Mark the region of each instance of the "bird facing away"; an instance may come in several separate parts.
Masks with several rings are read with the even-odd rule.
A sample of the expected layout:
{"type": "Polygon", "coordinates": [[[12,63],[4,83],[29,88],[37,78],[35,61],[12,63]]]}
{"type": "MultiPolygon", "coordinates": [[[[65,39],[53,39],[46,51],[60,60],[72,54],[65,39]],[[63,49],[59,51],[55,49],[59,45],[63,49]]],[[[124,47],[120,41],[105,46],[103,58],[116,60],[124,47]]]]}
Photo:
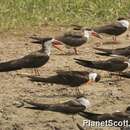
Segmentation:
{"type": "MultiPolygon", "coordinates": [[[[67,32],[62,35],[58,36],[53,39],[55,39],[60,42],[62,43],[60,44],[65,44],[66,46],[73,47],[75,52],[75,54],[79,54],[78,53],[76,48],[86,43],[91,35],[96,37],[101,38],[99,34],[90,29],[86,29],[78,31],[67,32]]],[[[46,38],[38,38],[41,39],[41,40],[38,41],[42,41],[42,39],[44,39],[46,38]]],[[[56,48],[60,50],[62,49],[58,48],[56,48]]],[[[31,38],[35,39],[32,37],[31,37],[31,38]]],[[[35,43],[37,42],[32,42],[35,43]]],[[[42,42],[38,42],[40,43],[42,42]]]]}
{"type": "Polygon", "coordinates": [[[128,62],[130,62],[128,58],[124,57],[115,57],[117,58],[113,58],[103,61],[104,60],[98,61],[93,61],[78,59],[75,58],[76,62],[77,63],[85,67],[94,68],[94,69],[98,69],[106,71],[115,72],[120,72],[128,68],[130,63],[128,62]]]}
{"type": "Polygon", "coordinates": [[[98,52],[95,54],[106,56],[126,56],[126,57],[130,56],[130,46],[128,46],[126,47],[114,49],[110,49],[98,48],[95,47],[94,49],[100,51],[102,52],[98,52]]]}
{"type": "Polygon", "coordinates": [[[51,76],[47,78],[40,77],[36,76],[28,76],[31,80],[32,81],[41,82],[48,83],[52,83],[66,85],[73,87],[77,87],[88,82],[98,82],[100,80],[101,76],[98,74],[93,72],[81,71],[69,71],[59,70],[61,71],[57,71],[57,74],[53,76],[51,76]]]}
{"type": "Polygon", "coordinates": [[[62,103],[54,104],[47,104],[37,103],[29,101],[24,101],[27,105],[31,105],[30,107],[26,107],[24,108],[39,110],[43,110],[50,111],[59,112],[67,114],[77,114],[79,112],[83,111],[89,107],[90,107],[90,103],[89,100],[88,100],[84,97],[79,97],[73,100],[70,100],[66,102],[62,103]]]}
{"type": "Polygon", "coordinates": [[[5,72],[17,70],[25,68],[37,68],[43,66],[45,64],[46,64],[49,59],[49,58],[51,51],[51,46],[54,44],[58,44],[58,43],[55,39],[49,38],[50,39],[46,39],[42,45],[42,49],[41,49],[38,51],[30,53],[30,54],[23,57],[19,59],[9,61],[0,63],[0,72],[5,72]]]}
{"type": "Polygon", "coordinates": [[[118,18],[116,22],[111,24],[106,25],[92,29],[98,33],[103,33],[111,35],[115,36],[113,38],[114,41],[116,41],[116,36],[123,34],[129,27],[129,23],[128,20],[127,20],[124,18],[118,18]]]}
{"type": "Polygon", "coordinates": [[[109,121],[110,120],[120,122],[118,121],[122,121],[123,123],[124,119],[126,122],[127,120],[130,125],[130,107],[126,107],[128,108],[126,110],[122,112],[118,112],[108,113],[101,114],[90,112],[84,112],[84,111],[79,113],[79,115],[89,120],[96,121],[100,121],[98,122],[105,121],[109,121]]]}

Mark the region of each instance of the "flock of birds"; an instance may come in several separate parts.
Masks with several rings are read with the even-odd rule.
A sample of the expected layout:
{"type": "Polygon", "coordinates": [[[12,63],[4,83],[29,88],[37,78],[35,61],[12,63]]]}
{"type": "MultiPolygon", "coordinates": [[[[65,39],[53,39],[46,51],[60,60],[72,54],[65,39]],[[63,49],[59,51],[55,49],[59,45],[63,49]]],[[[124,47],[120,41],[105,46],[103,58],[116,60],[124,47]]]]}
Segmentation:
{"type": "MultiPolygon", "coordinates": [[[[129,21],[123,18],[119,18],[115,23],[91,29],[79,26],[75,26],[74,30],[72,32],[68,32],[60,36],[56,37],[46,37],[42,38],[34,36],[30,37],[33,41],[31,42],[35,44],[39,44],[43,47],[39,50],[23,57],[19,59],[13,60],[6,62],[0,63],[0,72],[16,71],[17,70],[25,68],[33,68],[34,72],[35,72],[35,76],[29,75],[28,76],[32,81],[50,83],[62,84],[72,86],[72,87],[79,86],[87,82],[97,82],[100,80],[101,76],[98,74],[94,72],[80,71],[63,71],[61,70],[57,71],[57,75],[51,76],[52,77],[43,78],[39,76],[40,74],[38,70],[38,68],[42,66],[48,62],[50,55],[52,46],[60,50],[63,50],[58,46],[63,45],[68,46],[73,48],[76,55],[78,55],[77,47],[81,46],[87,42],[90,36],[94,36],[98,38],[102,39],[101,35],[99,35],[103,33],[108,34],[113,36],[114,43],[115,41],[116,43],[116,36],[117,36],[124,33],[128,29],[129,25],[129,21]]],[[[74,99],[75,100],[70,100],[66,102],[57,104],[46,104],[38,103],[26,100],[23,102],[28,106],[25,108],[41,110],[45,110],[59,112],[67,114],[73,114],[71,115],[78,114],[87,119],[95,121],[104,121],[108,120],[119,121],[128,120],[130,123],[130,107],[129,105],[125,112],[121,112],[107,113],[101,114],[85,111],[89,106],[90,108],[90,102],[83,96],[81,96],[74,99]]],[[[80,59],[76,58],[74,59],[76,63],[85,67],[86,67],[103,70],[105,71],[112,72],[116,75],[125,77],[130,78],[130,72],[122,72],[130,66],[130,46],[122,48],[115,49],[111,49],[96,48],[93,48],[100,52],[95,53],[99,55],[112,56],[116,56],[113,58],[111,58],[107,60],[95,61],[80,59]]],[[[80,130],[81,130],[85,129],[78,125],[77,125],[80,130]]]]}

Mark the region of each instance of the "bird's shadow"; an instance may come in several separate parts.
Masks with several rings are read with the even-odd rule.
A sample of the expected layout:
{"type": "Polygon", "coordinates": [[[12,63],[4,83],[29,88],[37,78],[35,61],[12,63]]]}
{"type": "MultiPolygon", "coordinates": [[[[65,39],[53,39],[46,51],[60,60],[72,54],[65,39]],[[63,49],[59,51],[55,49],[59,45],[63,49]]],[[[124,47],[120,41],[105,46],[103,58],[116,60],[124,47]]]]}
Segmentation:
{"type": "Polygon", "coordinates": [[[120,79],[109,79],[98,82],[103,84],[106,83],[113,84],[117,84],[121,81],[125,81],[124,80],[123,78],[118,78],[120,79]]]}
{"type": "Polygon", "coordinates": [[[77,123],[78,124],[76,124],[79,130],[85,130],[82,126],[77,123]]]}
{"type": "Polygon", "coordinates": [[[71,53],[59,53],[54,55],[63,56],[75,56],[77,54],[71,53]]]}
{"type": "Polygon", "coordinates": [[[50,76],[46,78],[38,76],[26,76],[28,77],[30,81],[35,82],[40,82],[45,84],[45,83],[49,84],[47,83],[53,84],[64,85],[70,87],[79,87],[81,85],[86,83],[88,81],[84,78],[76,77],[67,77],[67,75],[65,76],[66,75],[63,76],[59,75],[61,76],[57,75],[53,75],[55,76],[50,76]]]}

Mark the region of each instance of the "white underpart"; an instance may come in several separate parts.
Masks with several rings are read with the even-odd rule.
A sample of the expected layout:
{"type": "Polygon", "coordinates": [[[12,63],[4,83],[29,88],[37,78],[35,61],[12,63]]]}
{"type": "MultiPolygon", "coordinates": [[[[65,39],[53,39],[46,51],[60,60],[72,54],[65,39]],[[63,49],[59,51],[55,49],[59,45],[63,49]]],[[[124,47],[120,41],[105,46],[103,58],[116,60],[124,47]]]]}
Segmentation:
{"type": "Polygon", "coordinates": [[[51,54],[51,50],[52,42],[56,39],[51,39],[53,40],[49,40],[44,43],[45,49],[45,54],[47,54],[49,56],[51,54]]]}
{"type": "Polygon", "coordinates": [[[87,108],[89,108],[91,106],[90,101],[86,99],[83,97],[79,98],[76,100],[81,104],[87,108]]]}
{"type": "Polygon", "coordinates": [[[84,30],[84,38],[85,36],[88,40],[90,36],[90,31],[84,30]]]}
{"type": "Polygon", "coordinates": [[[127,28],[129,27],[129,22],[126,20],[121,20],[117,22],[119,23],[123,26],[127,28]]]}
{"type": "Polygon", "coordinates": [[[110,56],[114,57],[118,57],[120,55],[113,54],[110,56]]]}
{"type": "Polygon", "coordinates": [[[89,80],[95,81],[97,76],[97,73],[89,73],[89,80]]]}
{"type": "Polygon", "coordinates": [[[130,66],[130,59],[127,59],[129,60],[123,63],[127,63],[129,68],[130,66]]]}
{"type": "Polygon", "coordinates": [[[128,59],[128,61],[123,62],[126,63],[127,63],[129,68],[130,66],[130,59],[128,59]]]}
{"type": "Polygon", "coordinates": [[[117,110],[114,112],[122,112],[118,110],[117,110]]]}

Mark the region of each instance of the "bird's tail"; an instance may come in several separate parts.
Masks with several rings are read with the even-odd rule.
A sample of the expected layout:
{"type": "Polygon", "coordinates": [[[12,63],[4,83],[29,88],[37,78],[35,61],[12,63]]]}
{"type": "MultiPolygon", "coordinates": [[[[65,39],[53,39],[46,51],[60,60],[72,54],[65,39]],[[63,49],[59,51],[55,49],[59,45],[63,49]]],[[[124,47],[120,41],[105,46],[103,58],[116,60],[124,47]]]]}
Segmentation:
{"type": "Polygon", "coordinates": [[[47,79],[42,77],[29,75],[30,76],[26,76],[32,81],[41,82],[47,82],[47,79]]]}
{"type": "Polygon", "coordinates": [[[94,49],[100,51],[110,54],[112,53],[112,49],[106,49],[94,47],[94,49]]]}
{"type": "Polygon", "coordinates": [[[93,113],[89,112],[85,112],[83,111],[79,113],[79,115],[90,120],[98,121],[96,120],[98,120],[98,116],[102,115],[100,114],[93,113]]]}
{"type": "Polygon", "coordinates": [[[0,72],[5,72],[17,70],[22,68],[23,66],[22,62],[20,65],[19,60],[13,60],[11,61],[0,63],[0,72]]]}
{"type": "Polygon", "coordinates": [[[84,27],[79,25],[73,24],[70,25],[73,26],[73,30],[80,30],[84,27]]]}
{"type": "Polygon", "coordinates": [[[57,83],[58,81],[57,77],[55,76],[51,76],[46,78],[37,76],[33,76],[29,75],[30,76],[26,76],[32,81],[37,82],[50,83],[57,83]]]}
{"type": "Polygon", "coordinates": [[[94,65],[92,61],[84,60],[79,59],[75,58],[74,59],[76,62],[77,63],[83,66],[88,67],[94,67],[94,65]]]}
{"type": "Polygon", "coordinates": [[[50,107],[49,106],[48,104],[42,104],[29,101],[25,100],[24,101],[25,103],[32,106],[26,107],[24,108],[26,108],[40,110],[46,110],[50,107]]]}
{"type": "Polygon", "coordinates": [[[103,56],[110,56],[110,54],[108,53],[102,53],[99,52],[95,53],[95,54],[103,56]]]}
{"type": "Polygon", "coordinates": [[[79,129],[80,130],[86,130],[84,128],[77,123],[78,124],[76,124],[79,129]]]}
{"type": "Polygon", "coordinates": [[[41,44],[52,39],[52,37],[47,37],[43,38],[34,36],[29,37],[34,40],[32,42],[32,43],[41,44]]]}
{"type": "Polygon", "coordinates": [[[128,71],[129,72],[123,72],[117,73],[113,73],[110,75],[120,76],[126,78],[130,78],[130,72],[128,71]]]}

